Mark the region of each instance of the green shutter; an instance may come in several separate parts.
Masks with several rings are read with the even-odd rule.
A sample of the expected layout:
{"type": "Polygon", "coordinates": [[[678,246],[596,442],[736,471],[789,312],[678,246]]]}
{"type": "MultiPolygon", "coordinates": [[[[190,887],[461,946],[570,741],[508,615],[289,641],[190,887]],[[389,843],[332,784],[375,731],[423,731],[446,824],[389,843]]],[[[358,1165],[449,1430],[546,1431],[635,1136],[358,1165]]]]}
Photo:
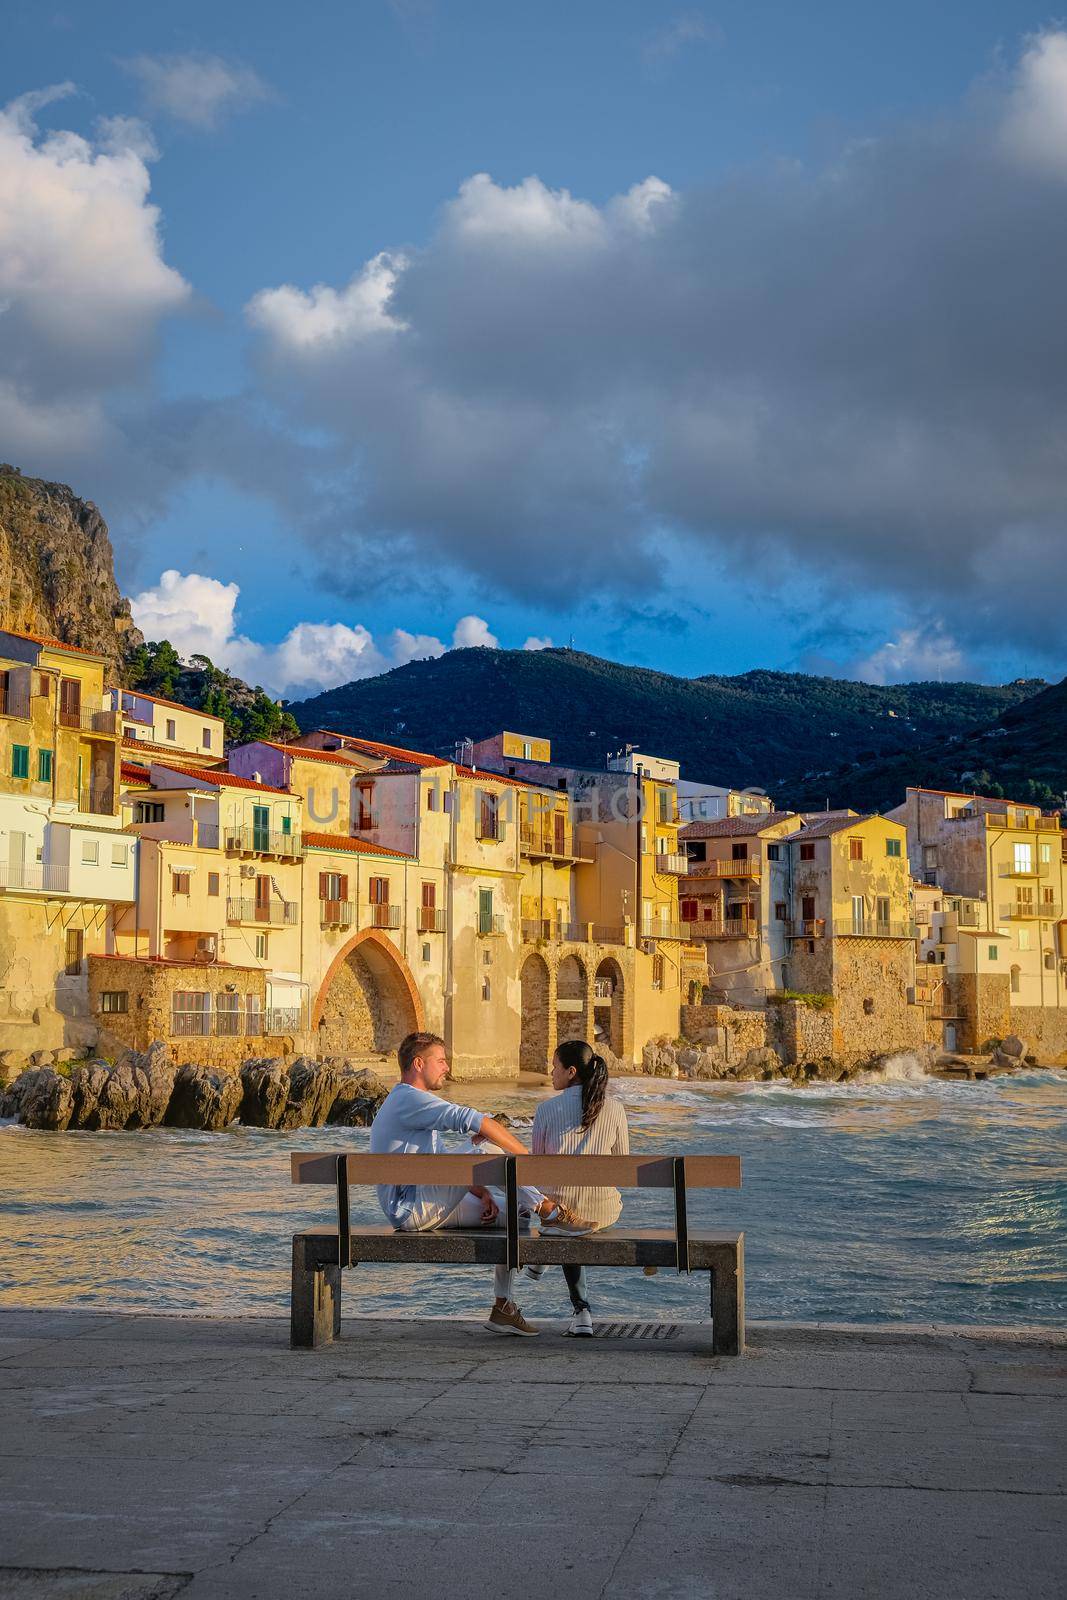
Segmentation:
{"type": "Polygon", "coordinates": [[[17,778],[29,778],[29,757],[30,751],[27,745],[12,745],[12,777],[17,778]]]}
{"type": "Polygon", "coordinates": [[[493,922],[493,891],[489,889],[479,889],[479,933],[488,934],[492,932],[493,922]]]}
{"type": "Polygon", "coordinates": [[[41,749],[38,753],[38,772],[37,776],[39,782],[51,782],[53,769],[53,752],[48,749],[41,749]]]}

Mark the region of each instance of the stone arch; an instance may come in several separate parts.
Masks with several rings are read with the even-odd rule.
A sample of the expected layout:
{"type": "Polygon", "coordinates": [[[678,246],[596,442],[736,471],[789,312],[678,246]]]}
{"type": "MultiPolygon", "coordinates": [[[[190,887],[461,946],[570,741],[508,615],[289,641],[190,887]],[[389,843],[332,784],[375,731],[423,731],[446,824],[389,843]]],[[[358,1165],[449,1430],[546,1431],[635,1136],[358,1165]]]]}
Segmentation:
{"type": "Polygon", "coordinates": [[[522,1071],[544,1073],[548,1070],[552,1048],[549,969],[543,957],[536,953],[530,953],[520,970],[521,1008],[519,1064],[522,1071]]]}
{"type": "Polygon", "coordinates": [[[612,957],[607,957],[600,962],[596,969],[594,984],[594,1041],[606,1043],[616,1057],[624,1056],[624,1019],[625,989],[623,972],[618,962],[612,957]]]}
{"type": "Polygon", "coordinates": [[[312,1012],[312,1029],[320,1056],[386,1052],[394,1049],[407,1033],[424,1028],[422,1001],[413,976],[399,950],[376,929],[364,929],[344,945],[332,962],[321,983],[312,1012]]]}
{"type": "Polygon", "coordinates": [[[592,1028],[588,972],[583,961],[575,953],[567,953],[560,961],[556,970],[556,1043],[569,1039],[590,1039],[592,1028]]]}

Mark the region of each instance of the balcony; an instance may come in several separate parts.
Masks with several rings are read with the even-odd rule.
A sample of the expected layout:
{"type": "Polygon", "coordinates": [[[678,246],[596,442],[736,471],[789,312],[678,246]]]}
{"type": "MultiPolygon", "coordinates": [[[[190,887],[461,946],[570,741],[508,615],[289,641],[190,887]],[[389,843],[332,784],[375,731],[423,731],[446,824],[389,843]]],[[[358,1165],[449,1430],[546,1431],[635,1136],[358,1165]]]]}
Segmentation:
{"type": "Polygon", "coordinates": [[[656,853],[656,869],[657,873],[681,876],[687,876],[689,872],[689,859],[687,855],[677,852],[656,853]]]}
{"type": "Polygon", "coordinates": [[[393,930],[400,928],[400,906],[385,904],[371,904],[370,909],[370,927],[393,930]]]}
{"type": "Polygon", "coordinates": [[[534,919],[522,919],[521,935],[524,942],[552,942],[593,943],[623,946],[627,945],[627,930],[625,926],[569,922],[558,922],[550,918],[534,919]]]}
{"type": "Polygon", "coordinates": [[[531,859],[548,859],[590,863],[595,858],[589,851],[577,843],[570,828],[558,829],[550,818],[540,823],[533,821],[523,822],[520,827],[520,849],[522,854],[531,859]]]}
{"type": "Polygon", "coordinates": [[[298,907],[296,902],[275,899],[262,904],[250,898],[228,898],[226,904],[227,922],[231,924],[247,923],[270,926],[296,926],[298,919],[298,907]]]}
{"type": "Polygon", "coordinates": [[[267,1010],[264,1032],[269,1035],[298,1034],[306,1030],[305,1013],[300,1007],[272,1007],[267,1010]]]}
{"type": "Polygon", "coordinates": [[[1059,903],[1047,900],[1016,900],[1000,905],[999,910],[999,920],[1059,920],[1062,911],[1059,903]]]}
{"type": "Polygon", "coordinates": [[[790,918],[784,922],[785,931],[791,937],[802,938],[822,937],[826,930],[826,921],[822,918],[795,919],[790,918]]]}
{"type": "Polygon", "coordinates": [[[78,705],[66,706],[60,705],[58,716],[59,726],[66,729],[115,737],[122,733],[122,714],[100,704],[83,701],[78,705]]]}
{"type": "Polygon", "coordinates": [[[918,936],[915,922],[872,919],[860,921],[853,919],[839,919],[832,922],[832,934],[836,937],[913,940],[918,936]]]}
{"type": "Polygon", "coordinates": [[[723,918],[718,917],[685,924],[688,931],[687,937],[698,939],[750,939],[758,937],[760,930],[758,921],[754,918],[723,918]]]}
{"type": "Polygon", "coordinates": [[[24,689],[9,684],[5,685],[0,682],[0,716],[25,720],[30,719],[30,701],[28,692],[24,689]]]}
{"type": "Polygon", "coordinates": [[[115,815],[115,804],[113,792],[96,787],[88,786],[81,789],[78,795],[78,810],[84,814],[107,815],[115,815]]]}
{"type": "Polygon", "coordinates": [[[477,932],[479,936],[502,935],[505,931],[505,916],[501,913],[495,913],[488,917],[480,916],[478,921],[477,932]]]}
{"type": "Polygon", "coordinates": [[[1049,875],[1051,863],[1032,860],[1023,865],[1016,860],[999,864],[998,876],[1002,878],[1029,879],[1044,877],[1049,875]]]}
{"type": "Polygon", "coordinates": [[[53,864],[31,863],[24,864],[0,863],[0,889],[16,892],[69,893],[69,866],[53,864]]]}
{"type": "Polygon", "coordinates": [[[690,931],[694,924],[669,921],[662,919],[653,919],[642,926],[642,938],[649,940],[688,942],[692,936],[690,931]]]}
{"type": "Polygon", "coordinates": [[[725,880],[760,880],[762,861],[757,857],[745,859],[715,860],[701,862],[690,861],[688,876],[725,880]]]}
{"type": "Polygon", "coordinates": [[[320,926],[324,928],[348,928],[353,925],[355,918],[355,906],[351,900],[322,900],[320,904],[320,926]]]}
{"type": "Polygon", "coordinates": [[[220,835],[220,830],[217,823],[195,821],[193,829],[194,837],[193,843],[202,848],[217,849],[219,845],[220,835]]]}
{"type": "Polygon", "coordinates": [[[418,932],[423,933],[443,933],[445,929],[445,913],[443,909],[437,909],[433,907],[420,906],[418,916],[418,932]]]}
{"type": "Polygon", "coordinates": [[[230,853],[271,856],[293,860],[301,859],[303,855],[302,836],[297,832],[290,833],[251,826],[228,828],[225,833],[225,850],[230,853]]]}

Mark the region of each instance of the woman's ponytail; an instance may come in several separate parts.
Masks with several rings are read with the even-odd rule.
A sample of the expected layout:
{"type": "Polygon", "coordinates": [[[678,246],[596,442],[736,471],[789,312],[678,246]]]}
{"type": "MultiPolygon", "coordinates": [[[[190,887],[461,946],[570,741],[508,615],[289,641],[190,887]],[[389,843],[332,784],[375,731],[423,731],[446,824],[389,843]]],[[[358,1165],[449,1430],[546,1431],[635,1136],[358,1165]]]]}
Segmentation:
{"type": "Polygon", "coordinates": [[[573,1068],[582,1093],[582,1116],[581,1125],[583,1129],[591,1127],[598,1117],[606,1099],[609,1077],[607,1065],[603,1057],[595,1053],[589,1044],[581,1040],[568,1040],[560,1044],[556,1053],[564,1068],[573,1068]]]}

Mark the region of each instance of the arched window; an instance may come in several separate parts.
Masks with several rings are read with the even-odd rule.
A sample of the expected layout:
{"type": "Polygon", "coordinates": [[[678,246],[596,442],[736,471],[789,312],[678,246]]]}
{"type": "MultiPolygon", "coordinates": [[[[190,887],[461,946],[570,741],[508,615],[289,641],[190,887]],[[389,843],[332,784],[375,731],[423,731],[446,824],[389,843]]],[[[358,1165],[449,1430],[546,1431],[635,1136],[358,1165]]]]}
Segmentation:
{"type": "Polygon", "coordinates": [[[1017,965],[1013,965],[1010,970],[1010,984],[1012,993],[1017,994],[1020,992],[1021,984],[1021,968],[1017,965]]]}

